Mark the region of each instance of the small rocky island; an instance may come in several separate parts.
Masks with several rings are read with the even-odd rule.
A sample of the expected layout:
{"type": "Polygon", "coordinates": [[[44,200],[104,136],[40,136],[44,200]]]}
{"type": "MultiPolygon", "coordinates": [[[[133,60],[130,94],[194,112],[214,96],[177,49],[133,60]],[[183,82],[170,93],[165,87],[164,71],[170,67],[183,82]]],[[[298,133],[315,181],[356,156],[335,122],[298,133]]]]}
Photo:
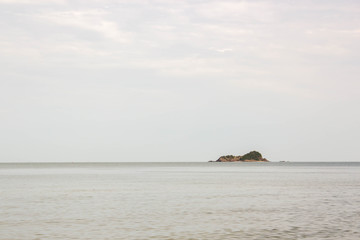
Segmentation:
{"type": "Polygon", "coordinates": [[[230,155],[222,156],[218,159],[215,161],[208,161],[211,162],[269,162],[267,159],[262,157],[261,153],[260,153],[256,151],[252,151],[242,156],[236,156],[230,155]]]}

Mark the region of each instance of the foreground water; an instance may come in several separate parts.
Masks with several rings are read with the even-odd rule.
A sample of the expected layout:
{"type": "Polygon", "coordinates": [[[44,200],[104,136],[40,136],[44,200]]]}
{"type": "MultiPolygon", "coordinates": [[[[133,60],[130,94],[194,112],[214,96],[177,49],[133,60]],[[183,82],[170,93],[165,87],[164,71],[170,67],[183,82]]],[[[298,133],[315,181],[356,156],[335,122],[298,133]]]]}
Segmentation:
{"type": "Polygon", "coordinates": [[[180,239],[317,239],[360,239],[360,163],[106,163],[94,163],[64,164],[50,163],[28,164],[4,164],[0,165],[0,239],[180,239]]]}

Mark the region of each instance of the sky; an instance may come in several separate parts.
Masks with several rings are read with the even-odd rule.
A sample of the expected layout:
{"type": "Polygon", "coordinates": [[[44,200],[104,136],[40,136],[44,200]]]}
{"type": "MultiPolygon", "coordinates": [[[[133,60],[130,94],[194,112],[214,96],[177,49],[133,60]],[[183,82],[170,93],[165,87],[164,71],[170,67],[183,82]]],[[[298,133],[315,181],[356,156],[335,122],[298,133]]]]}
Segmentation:
{"type": "Polygon", "coordinates": [[[360,133],[360,0],[320,0],[316,1],[268,0],[237,1],[191,0],[178,1],[158,0],[0,0],[0,162],[205,162],[226,154],[241,155],[253,150],[259,151],[271,161],[359,161],[360,133]]]}

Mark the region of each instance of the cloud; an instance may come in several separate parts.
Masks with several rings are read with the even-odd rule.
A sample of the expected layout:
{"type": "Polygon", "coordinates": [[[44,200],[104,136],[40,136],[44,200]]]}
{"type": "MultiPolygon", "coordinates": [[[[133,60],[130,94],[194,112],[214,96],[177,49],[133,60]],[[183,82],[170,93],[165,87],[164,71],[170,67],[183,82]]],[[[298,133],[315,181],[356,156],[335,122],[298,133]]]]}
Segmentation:
{"type": "Polygon", "coordinates": [[[242,1],[208,1],[210,2],[205,2],[199,5],[196,11],[199,16],[212,19],[217,19],[220,21],[226,21],[247,22],[252,21],[263,22],[267,22],[272,20],[274,16],[274,12],[270,4],[264,2],[242,1]]]}
{"type": "Polygon", "coordinates": [[[216,49],[214,50],[221,53],[230,52],[234,50],[230,48],[229,48],[225,48],[221,49],[216,49]]]}
{"type": "MultiPolygon", "coordinates": [[[[340,2],[332,0],[321,3],[309,0],[300,1],[252,0],[187,0],[181,1],[161,0],[0,0],[2,11],[0,18],[0,62],[3,67],[0,73],[0,110],[5,117],[2,123],[6,148],[33,149],[25,153],[37,161],[36,153],[51,148],[47,140],[51,138],[55,145],[67,144],[68,140],[62,130],[68,128],[68,136],[72,136],[73,132],[85,135],[91,134],[93,139],[98,139],[97,146],[109,143],[136,151],[148,142],[169,141],[169,135],[181,135],[184,129],[178,128],[188,121],[186,131],[196,134],[203,130],[196,138],[204,143],[203,147],[209,150],[208,139],[219,139],[218,132],[212,129],[229,129],[221,140],[225,146],[238,141],[238,135],[245,139],[271,130],[281,139],[294,143],[298,139],[304,142],[319,128],[310,126],[303,136],[298,135],[288,141],[287,132],[304,125],[300,117],[314,120],[322,124],[334,120],[334,115],[351,116],[352,126],[347,124],[347,118],[339,119],[337,126],[342,127],[353,135],[340,134],[341,139],[349,139],[341,146],[351,145],[360,132],[356,124],[360,117],[356,110],[360,101],[358,92],[360,71],[358,66],[360,53],[359,40],[359,1],[340,2]],[[270,128],[246,133],[241,126],[254,126],[261,122],[270,128]],[[45,139],[36,148],[29,147],[22,133],[27,133],[29,143],[33,142],[32,136],[45,139]],[[334,102],[342,105],[345,110],[339,114],[331,109],[334,102]],[[325,118],[315,114],[324,112],[324,106],[331,110],[325,118]],[[270,124],[277,121],[284,124],[277,127],[270,124]],[[93,134],[93,126],[100,130],[93,134]],[[149,136],[144,138],[144,132],[148,132],[149,136]],[[213,132],[215,136],[203,135],[213,132]],[[264,109],[271,109],[264,115],[264,109]],[[163,129],[163,133],[155,131],[163,129]]],[[[275,142],[274,150],[282,140],[274,141],[273,133],[269,138],[261,138],[266,142],[275,142]]],[[[123,151],[120,157],[127,159],[133,155],[133,151],[123,151]]],[[[75,136],[74,140],[82,144],[77,150],[90,146],[75,136]]],[[[321,154],[331,159],[331,154],[327,155],[329,147],[324,145],[321,154]]],[[[74,145],[71,143],[63,152],[70,155],[74,145]]],[[[139,157],[151,160],[151,156],[140,152],[139,157]]],[[[8,150],[0,153],[2,158],[12,154],[8,150]]],[[[176,149],[187,141],[169,146],[176,149]]],[[[319,141],[329,139],[326,131],[319,141]]],[[[193,156],[196,150],[185,153],[193,156]]],[[[100,151],[107,152],[105,148],[97,147],[100,151]]],[[[48,160],[44,155],[40,160],[48,160]]]]}
{"type": "Polygon", "coordinates": [[[63,4],[67,3],[67,0],[0,0],[0,4],[24,4],[31,5],[48,4],[63,4]]]}
{"type": "Polygon", "coordinates": [[[129,32],[120,31],[116,22],[112,21],[106,20],[107,12],[103,10],[91,9],[93,10],[73,11],[57,11],[48,13],[44,13],[37,16],[39,19],[54,23],[60,25],[68,26],[82,29],[96,32],[100,34],[106,38],[119,42],[124,43],[128,42],[131,35],[129,32]]]}

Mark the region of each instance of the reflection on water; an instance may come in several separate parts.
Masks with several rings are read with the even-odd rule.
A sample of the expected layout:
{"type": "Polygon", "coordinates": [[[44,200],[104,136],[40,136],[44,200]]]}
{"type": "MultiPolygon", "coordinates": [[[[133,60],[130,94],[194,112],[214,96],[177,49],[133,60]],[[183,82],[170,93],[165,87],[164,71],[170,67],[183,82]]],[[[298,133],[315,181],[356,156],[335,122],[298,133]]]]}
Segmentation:
{"type": "Polygon", "coordinates": [[[115,163],[83,163],[81,164],[0,164],[0,239],[293,239],[360,239],[360,163],[115,163]]]}

